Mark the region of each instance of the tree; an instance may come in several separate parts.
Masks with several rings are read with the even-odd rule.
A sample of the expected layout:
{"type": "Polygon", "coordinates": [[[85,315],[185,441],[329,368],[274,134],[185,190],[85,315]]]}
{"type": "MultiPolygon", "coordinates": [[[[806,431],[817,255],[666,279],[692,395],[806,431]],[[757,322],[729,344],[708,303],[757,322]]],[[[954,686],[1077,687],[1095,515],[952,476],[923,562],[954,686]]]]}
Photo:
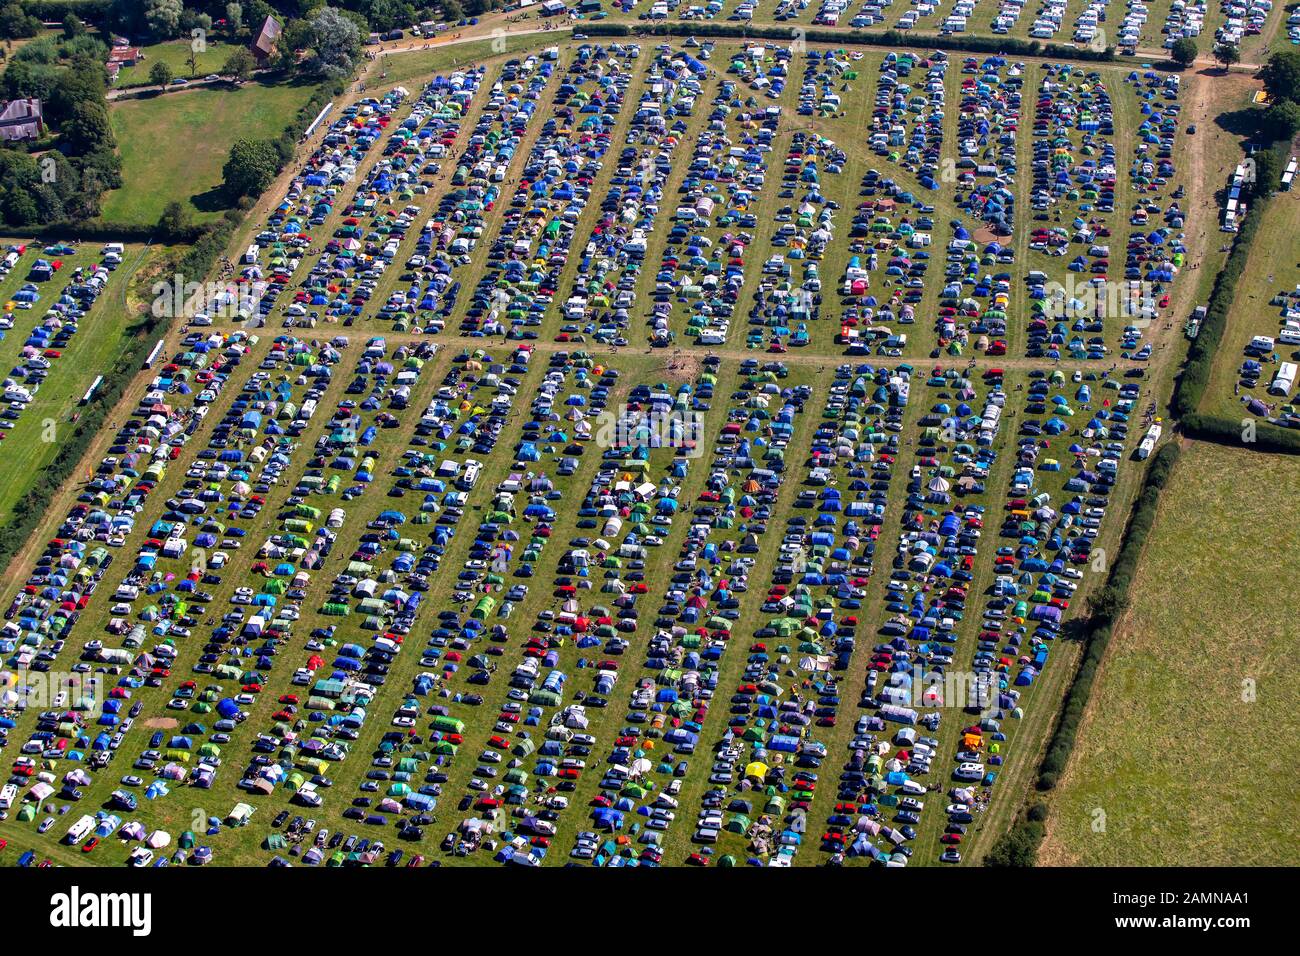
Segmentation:
{"type": "Polygon", "coordinates": [[[100,62],[76,60],[69,69],[60,71],[56,81],[49,91],[47,98],[46,119],[57,126],[62,121],[71,117],[75,106],[82,102],[104,104],[105,86],[105,74],[100,62]]]}
{"type": "Polygon", "coordinates": [[[205,35],[212,30],[212,17],[208,14],[187,8],[183,12],[180,19],[180,29],[183,36],[190,37],[195,29],[200,29],[205,35]]]}
{"type": "Polygon", "coordinates": [[[1231,44],[1223,43],[1215,46],[1213,55],[1216,61],[1221,64],[1225,74],[1230,67],[1240,61],[1240,53],[1238,48],[1231,44]]]}
{"type": "Polygon", "coordinates": [[[86,59],[101,68],[96,72],[103,72],[102,67],[108,56],[108,47],[102,40],[88,32],[84,32],[72,38],[64,40],[59,47],[60,56],[65,60],[86,59]]]}
{"type": "Polygon", "coordinates": [[[105,187],[102,181],[91,171],[83,175],[81,187],[64,200],[64,204],[67,218],[73,221],[89,220],[99,217],[102,211],[101,204],[101,196],[105,187]]]}
{"type": "Polygon", "coordinates": [[[67,217],[63,202],[52,184],[42,182],[35,187],[32,194],[41,223],[52,223],[62,221],[67,217]]]}
{"type": "Polygon", "coordinates": [[[173,72],[170,65],[160,59],[151,66],[149,73],[150,82],[155,85],[162,86],[168,85],[173,79],[173,72]]]}
{"type": "Polygon", "coordinates": [[[1263,112],[1261,118],[1261,130],[1273,140],[1291,140],[1300,130],[1300,104],[1288,99],[1279,99],[1270,104],[1263,112]]]}
{"type": "MultiPolygon", "coordinates": [[[[276,15],[276,11],[264,0],[248,0],[244,4],[244,19],[250,31],[256,31],[260,29],[267,16],[276,15]]],[[[281,21],[285,22],[284,16],[280,16],[281,21]]]]}
{"type": "Polygon", "coordinates": [[[62,22],[62,26],[63,36],[65,40],[71,40],[84,35],[88,32],[84,23],[73,13],[69,12],[65,16],[62,22]]]}
{"type": "Polygon", "coordinates": [[[1171,50],[1172,59],[1182,68],[1190,67],[1195,61],[1200,52],[1194,38],[1184,37],[1176,40],[1171,50]]]}
{"type": "Polygon", "coordinates": [[[150,31],[159,39],[174,39],[178,34],[182,15],[184,11],[182,0],[145,0],[144,8],[144,17],[150,31]]]}
{"type": "Polygon", "coordinates": [[[38,221],[40,212],[34,197],[35,190],[41,184],[40,169],[36,160],[26,153],[13,150],[0,150],[0,183],[5,190],[0,198],[0,218],[11,225],[24,226],[38,221]]]}
{"type": "Polygon", "coordinates": [[[243,8],[241,4],[237,2],[228,2],[225,7],[226,30],[233,36],[239,35],[243,29],[243,8]]]}
{"type": "Polygon", "coordinates": [[[312,45],[313,39],[310,23],[303,19],[291,19],[284,24],[270,64],[272,68],[289,73],[295,72],[299,66],[297,51],[309,49],[312,45]]]}
{"type": "Polygon", "coordinates": [[[37,164],[39,171],[39,179],[44,183],[51,185],[60,199],[65,200],[74,195],[80,187],[81,173],[66,156],[57,150],[48,150],[40,155],[37,164]]]}
{"type": "Polygon", "coordinates": [[[15,0],[0,8],[0,38],[7,39],[18,39],[35,37],[40,33],[42,24],[38,18],[28,15],[19,3],[15,0]]]}
{"type": "Polygon", "coordinates": [[[42,64],[34,64],[15,59],[9,62],[0,81],[0,88],[3,92],[0,98],[6,99],[27,98],[37,98],[47,102],[65,70],[42,64]]]}
{"type": "Polygon", "coordinates": [[[31,225],[39,220],[39,211],[31,192],[10,187],[5,193],[3,199],[0,203],[0,215],[9,225],[22,226],[31,225]]]}
{"type": "Polygon", "coordinates": [[[1253,171],[1253,179],[1250,186],[1251,196],[1260,197],[1266,197],[1273,194],[1280,182],[1281,172],[1278,155],[1271,149],[1263,149],[1255,153],[1252,158],[1254,164],[1253,171]]]}
{"type": "Polygon", "coordinates": [[[114,139],[106,105],[102,102],[82,101],[75,105],[68,121],[61,127],[60,146],[64,152],[74,155],[81,155],[103,149],[113,149],[114,139]]]}
{"type": "Polygon", "coordinates": [[[40,169],[35,158],[25,152],[5,149],[0,151],[0,184],[7,188],[28,191],[40,181],[40,169]]]}
{"type": "Polygon", "coordinates": [[[1259,73],[1266,90],[1272,99],[1277,100],[1282,99],[1300,101],[1300,50],[1287,50],[1272,55],[1259,73]]]}
{"type": "Polygon", "coordinates": [[[189,208],[177,201],[172,201],[165,206],[157,225],[158,230],[166,240],[175,240],[185,238],[193,223],[189,208]]]}
{"type": "Polygon", "coordinates": [[[335,79],[351,76],[362,48],[361,33],[355,21],[341,12],[331,7],[322,7],[308,21],[311,53],[306,64],[308,70],[313,73],[335,79]]]}
{"type": "Polygon", "coordinates": [[[146,29],[146,25],[144,17],[145,5],[141,0],[110,0],[108,15],[108,24],[111,30],[126,36],[136,35],[146,29]]]}
{"type": "Polygon", "coordinates": [[[1041,822],[1031,821],[1017,823],[992,846],[984,861],[986,867],[1032,867],[1036,865],[1037,852],[1044,836],[1044,828],[1041,822]]]}
{"type": "Polygon", "coordinates": [[[244,82],[250,78],[256,68],[256,60],[247,48],[241,46],[234,49],[228,57],[223,67],[223,73],[231,76],[238,82],[244,82]]]}
{"type": "Polygon", "coordinates": [[[236,199],[245,196],[258,196],[270,186],[278,172],[278,156],[274,144],[268,141],[240,139],[232,146],[229,157],[223,169],[223,180],[229,194],[236,199]]]}
{"type": "Polygon", "coordinates": [[[449,22],[454,23],[464,18],[464,9],[459,0],[444,0],[441,6],[443,17],[449,22]]]}
{"type": "Polygon", "coordinates": [[[81,168],[83,180],[93,179],[100,184],[99,190],[122,188],[122,159],[113,148],[101,148],[76,158],[76,164],[81,168]]]}
{"type": "Polygon", "coordinates": [[[413,6],[405,0],[367,0],[360,9],[368,23],[368,29],[382,32],[414,22],[417,18],[413,6]]]}

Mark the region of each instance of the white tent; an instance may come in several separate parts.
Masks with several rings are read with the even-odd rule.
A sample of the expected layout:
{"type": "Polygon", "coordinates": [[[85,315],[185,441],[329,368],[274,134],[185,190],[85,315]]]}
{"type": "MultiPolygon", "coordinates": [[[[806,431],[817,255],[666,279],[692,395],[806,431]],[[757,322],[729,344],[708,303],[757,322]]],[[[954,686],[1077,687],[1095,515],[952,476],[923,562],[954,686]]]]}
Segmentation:
{"type": "Polygon", "coordinates": [[[54,793],[53,786],[45,782],[38,782],[30,788],[27,794],[27,799],[38,804],[42,802],[54,793]]]}

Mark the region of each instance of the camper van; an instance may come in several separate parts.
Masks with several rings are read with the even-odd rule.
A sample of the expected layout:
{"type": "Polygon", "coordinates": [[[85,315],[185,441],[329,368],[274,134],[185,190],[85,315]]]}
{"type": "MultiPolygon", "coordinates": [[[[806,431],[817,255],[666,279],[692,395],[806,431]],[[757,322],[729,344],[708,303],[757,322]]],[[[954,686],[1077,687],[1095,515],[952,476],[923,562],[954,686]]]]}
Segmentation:
{"type": "Polygon", "coordinates": [[[1159,440],[1162,433],[1162,426],[1158,419],[1150,428],[1141,441],[1137,450],[1137,456],[1138,460],[1144,460],[1150,456],[1159,440]]]}
{"type": "Polygon", "coordinates": [[[457,487],[467,491],[471,490],[475,485],[480,475],[482,466],[480,462],[474,459],[467,459],[465,463],[463,471],[456,480],[457,487]]]}
{"type": "Polygon", "coordinates": [[[91,833],[94,827],[94,817],[90,815],[83,815],[73,825],[64,837],[64,842],[69,845],[78,845],[91,833]]]}
{"type": "Polygon", "coordinates": [[[0,790],[0,810],[9,810],[17,797],[18,789],[16,785],[12,784],[6,784],[0,790]]]}

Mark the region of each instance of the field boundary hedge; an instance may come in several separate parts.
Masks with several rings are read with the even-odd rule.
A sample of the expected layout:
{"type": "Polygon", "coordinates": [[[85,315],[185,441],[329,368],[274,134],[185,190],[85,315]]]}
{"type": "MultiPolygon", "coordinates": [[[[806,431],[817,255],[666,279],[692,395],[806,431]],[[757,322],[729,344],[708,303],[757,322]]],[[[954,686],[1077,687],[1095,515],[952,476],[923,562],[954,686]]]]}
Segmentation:
{"type": "Polygon", "coordinates": [[[1300,432],[1253,419],[1234,420],[1226,417],[1193,412],[1181,419],[1180,424],[1183,433],[1190,438],[1262,452],[1300,455],[1300,432]],[[1248,420],[1254,427],[1254,436],[1248,441],[1243,435],[1248,420]]]}
{"type": "MultiPolygon", "coordinates": [[[[20,235],[29,235],[34,238],[55,241],[66,241],[70,236],[82,241],[120,242],[126,243],[146,242],[154,238],[158,232],[157,226],[95,219],[91,220],[68,220],[31,227],[12,227],[9,232],[20,235]]],[[[181,244],[197,241],[209,227],[202,223],[190,227],[180,234],[169,237],[169,241],[181,244]]]]}
{"type": "Polygon", "coordinates": [[[1116,58],[1113,48],[1098,51],[1059,44],[1047,44],[1013,38],[936,36],[912,36],[896,30],[873,33],[812,28],[769,26],[746,26],[711,23],[673,23],[635,24],[598,22],[581,26],[584,33],[593,36],[693,36],[699,38],[732,38],[789,41],[797,37],[807,42],[847,45],[883,46],[910,49],[930,49],[1041,57],[1058,57],[1077,61],[1114,62],[1116,58]]]}
{"type": "MultiPolygon", "coordinates": [[[[1156,517],[1160,496],[1181,453],[1179,442],[1172,441],[1165,444],[1151,460],[1105,584],[1090,602],[1090,614],[1084,626],[1083,653],[1062,705],[1039,767],[1036,786],[1039,791],[1048,791],[1055,787],[1071,756],[1099,667],[1104,657],[1116,623],[1129,604],[1129,593],[1139,560],[1156,517]]],[[[1045,803],[1037,800],[993,846],[985,860],[985,866],[1033,866],[1044,835],[1048,810],[1045,803]]]]}

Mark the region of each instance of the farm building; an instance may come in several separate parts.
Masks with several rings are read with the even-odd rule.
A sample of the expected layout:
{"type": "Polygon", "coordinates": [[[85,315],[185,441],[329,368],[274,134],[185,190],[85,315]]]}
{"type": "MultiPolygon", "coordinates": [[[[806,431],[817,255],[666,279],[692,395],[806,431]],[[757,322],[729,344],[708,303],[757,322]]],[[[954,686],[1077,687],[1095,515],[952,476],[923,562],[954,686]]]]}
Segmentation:
{"type": "Polygon", "coordinates": [[[4,103],[0,110],[0,139],[9,142],[36,140],[44,133],[44,125],[41,101],[37,99],[16,99],[4,103]]]}
{"type": "Polygon", "coordinates": [[[251,46],[251,51],[256,59],[259,67],[265,66],[275,52],[276,46],[283,29],[281,22],[273,16],[268,15],[251,46]]]}

